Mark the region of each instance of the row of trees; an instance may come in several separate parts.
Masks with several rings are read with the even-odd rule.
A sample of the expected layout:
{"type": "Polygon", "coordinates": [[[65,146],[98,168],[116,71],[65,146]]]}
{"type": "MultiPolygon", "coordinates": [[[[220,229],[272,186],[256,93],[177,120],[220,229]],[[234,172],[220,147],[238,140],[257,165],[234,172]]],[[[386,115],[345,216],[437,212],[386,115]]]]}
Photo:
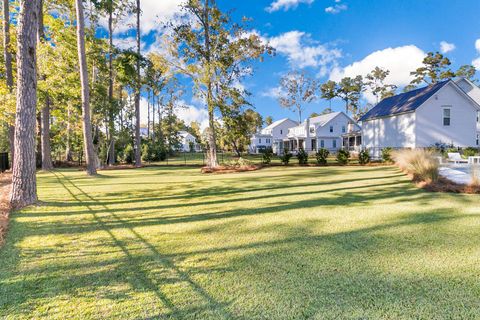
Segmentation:
{"type": "MultiPolygon", "coordinates": [[[[397,90],[397,86],[386,82],[388,76],[390,71],[376,66],[371,72],[364,77],[360,75],[353,77],[345,77],[337,82],[330,80],[322,84],[316,79],[310,76],[305,71],[292,71],[281,78],[280,83],[280,94],[278,99],[280,106],[290,109],[298,114],[298,121],[302,122],[302,114],[305,105],[321,98],[330,102],[330,106],[324,111],[332,111],[331,105],[332,99],[341,99],[345,104],[345,113],[351,113],[354,119],[358,119],[373,105],[362,102],[362,94],[366,92],[373,94],[377,103],[386,98],[395,95],[397,90]]],[[[409,91],[414,89],[421,84],[431,85],[443,80],[450,79],[456,77],[465,77],[473,81],[476,71],[474,67],[470,65],[463,65],[455,72],[450,69],[451,61],[440,53],[429,52],[424,59],[422,66],[411,72],[413,78],[410,84],[404,87],[404,92],[409,91]]]]}
{"type": "Polygon", "coordinates": [[[0,90],[3,100],[0,110],[1,131],[0,146],[10,147],[13,161],[13,187],[11,201],[16,208],[36,202],[36,166],[40,164],[45,171],[53,167],[52,160],[60,153],[65,160],[82,159],[86,161],[88,175],[95,175],[100,165],[112,165],[120,159],[129,157],[137,166],[141,166],[143,145],[162,146],[167,152],[175,147],[179,130],[186,130],[205,141],[208,166],[217,167],[216,151],[218,146],[231,148],[239,154],[248,144],[248,134],[257,130],[262,122],[260,115],[249,107],[248,94],[239,83],[252,73],[251,62],[262,60],[264,55],[272,53],[272,49],[248,28],[248,19],[235,23],[229,14],[221,11],[213,0],[188,0],[183,7],[183,14],[189,19],[179,19],[179,24],[165,23],[167,41],[163,53],[152,52],[145,56],[141,50],[141,0],[29,0],[15,1],[3,0],[2,33],[3,55],[0,62],[0,90]],[[191,84],[191,91],[199,101],[203,101],[208,112],[209,128],[202,133],[197,123],[186,126],[177,116],[184,90],[180,82],[191,84]],[[135,45],[129,49],[121,49],[113,45],[115,30],[127,17],[134,19],[135,45]],[[140,107],[142,98],[147,101],[148,109],[145,139],[141,138],[140,107]],[[98,37],[103,33],[102,18],[106,18],[106,37],[98,37]],[[10,18],[10,11],[14,11],[15,19],[10,18]],[[180,76],[191,81],[179,80],[180,76]]]}

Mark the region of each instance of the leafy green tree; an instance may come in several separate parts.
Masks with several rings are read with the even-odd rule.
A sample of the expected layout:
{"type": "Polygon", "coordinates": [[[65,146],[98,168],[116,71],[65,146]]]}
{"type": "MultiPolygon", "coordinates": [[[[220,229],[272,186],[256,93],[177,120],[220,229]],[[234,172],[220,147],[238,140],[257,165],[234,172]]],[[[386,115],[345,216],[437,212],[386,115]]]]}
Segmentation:
{"type": "Polygon", "coordinates": [[[386,70],[379,67],[375,67],[366,77],[365,85],[370,89],[372,93],[376,98],[376,102],[377,104],[382,100],[388,97],[395,95],[395,91],[397,88],[397,86],[390,84],[385,84],[385,81],[390,72],[389,70],[386,70]]]}
{"type": "Polygon", "coordinates": [[[280,85],[282,94],[279,96],[278,100],[281,106],[289,109],[297,113],[299,122],[302,122],[302,113],[304,109],[304,105],[313,102],[318,98],[316,93],[318,85],[316,80],[308,75],[306,72],[292,71],[281,78],[280,85]]]}
{"type": "Polygon", "coordinates": [[[246,64],[254,60],[259,60],[269,49],[256,34],[249,32],[244,24],[232,22],[231,15],[220,10],[215,1],[207,0],[187,0],[184,6],[185,12],[191,17],[173,28],[173,43],[178,49],[171,51],[177,53],[175,66],[182,72],[192,78],[194,85],[194,93],[206,103],[209,119],[207,163],[209,167],[218,167],[216,141],[215,118],[216,112],[228,105],[235,108],[240,104],[225,103],[225,100],[237,99],[239,95],[243,94],[237,85],[241,77],[251,73],[251,68],[246,64]]]}
{"type": "Polygon", "coordinates": [[[273,122],[273,118],[271,116],[267,116],[265,119],[265,124],[268,126],[272,124],[273,122]]]}
{"type": "Polygon", "coordinates": [[[331,110],[332,106],[332,100],[337,97],[338,87],[337,83],[334,81],[330,80],[325,83],[321,85],[320,89],[321,91],[321,98],[326,100],[329,101],[329,107],[331,110]]]}
{"type": "Polygon", "coordinates": [[[364,90],[363,77],[359,75],[354,78],[348,77],[344,78],[338,83],[336,93],[337,97],[341,98],[345,103],[345,109],[347,114],[351,112],[354,116],[359,114],[359,105],[361,94],[364,90]]]}
{"type": "Polygon", "coordinates": [[[442,80],[453,78],[455,75],[449,67],[451,63],[449,59],[438,52],[434,53],[430,51],[423,60],[423,66],[418,68],[414,71],[410,73],[414,78],[411,82],[411,84],[418,85],[422,83],[426,83],[428,85],[434,84],[442,80]]]}
{"type": "Polygon", "coordinates": [[[477,82],[477,79],[475,79],[476,71],[475,67],[474,67],[471,65],[463,65],[455,72],[455,76],[458,77],[462,77],[467,79],[475,83],[477,82]]]}

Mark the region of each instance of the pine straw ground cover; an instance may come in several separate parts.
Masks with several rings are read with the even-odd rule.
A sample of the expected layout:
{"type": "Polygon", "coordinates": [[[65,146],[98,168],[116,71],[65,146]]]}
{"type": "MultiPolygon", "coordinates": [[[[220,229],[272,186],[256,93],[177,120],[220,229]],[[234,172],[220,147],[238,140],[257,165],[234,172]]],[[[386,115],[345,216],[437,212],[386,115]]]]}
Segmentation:
{"type": "Polygon", "coordinates": [[[7,230],[8,226],[8,221],[10,210],[9,197],[10,193],[11,179],[11,173],[0,173],[0,248],[2,244],[3,244],[7,230]]]}
{"type": "Polygon", "coordinates": [[[477,319],[480,312],[480,195],[432,193],[418,188],[394,166],[386,167],[274,167],[252,172],[212,175],[201,174],[199,168],[177,168],[159,167],[102,172],[98,178],[89,178],[76,170],[63,170],[38,174],[40,205],[12,213],[6,245],[0,250],[0,318],[13,319],[341,319],[477,319]]]}

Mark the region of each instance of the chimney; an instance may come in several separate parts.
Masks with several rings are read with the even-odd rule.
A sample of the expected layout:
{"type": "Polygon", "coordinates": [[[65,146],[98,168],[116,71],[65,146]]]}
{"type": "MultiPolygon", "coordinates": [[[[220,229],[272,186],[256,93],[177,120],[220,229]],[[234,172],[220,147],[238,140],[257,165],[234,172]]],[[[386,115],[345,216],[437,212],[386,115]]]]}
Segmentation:
{"type": "Polygon", "coordinates": [[[305,127],[306,137],[309,138],[310,136],[310,129],[309,131],[310,125],[310,118],[307,118],[305,121],[305,127]]]}

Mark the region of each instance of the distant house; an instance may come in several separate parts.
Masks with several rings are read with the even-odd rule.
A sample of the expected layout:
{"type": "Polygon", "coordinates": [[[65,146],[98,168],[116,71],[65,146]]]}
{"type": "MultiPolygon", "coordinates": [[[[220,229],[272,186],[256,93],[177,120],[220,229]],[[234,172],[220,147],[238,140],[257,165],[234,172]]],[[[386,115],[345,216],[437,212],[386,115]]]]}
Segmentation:
{"type": "Polygon", "coordinates": [[[289,127],[290,128],[298,125],[298,122],[286,118],[274,122],[260,131],[260,132],[253,135],[250,140],[249,151],[251,153],[258,153],[265,150],[266,148],[271,147],[274,153],[278,153],[283,146],[283,140],[287,135],[289,127]]]}
{"type": "Polygon", "coordinates": [[[201,145],[197,142],[196,138],[191,134],[185,131],[180,131],[179,134],[179,140],[180,144],[178,150],[178,151],[185,152],[198,152],[202,151],[201,145]]]}
{"type": "Polygon", "coordinates": [[[430,147],[438,143],[452,145],[460,147],[478,146],[480,130],[479,122],[480,100],[480,90],[476,85],[465,79],[460,79],[456,81],[450,80],[443,81],[436,84],[384,99],[361,118],[363,147],[370,150],[373,156],[378,156],[384,147],[402,148],[430,147]]]}
{"type": "Polygon", "coordinates": [[[284,139],[283,148],[295,152],[301,149],[307,151],[314,152],[321,148],[327,149],[334,152],[343,147],[343,142],[342,135],[351,132],[360,130],[360,127],[349,116],[342,112],[334,112],[307,119],[300,125],[290,128],[286,138],[284,139]]]}

